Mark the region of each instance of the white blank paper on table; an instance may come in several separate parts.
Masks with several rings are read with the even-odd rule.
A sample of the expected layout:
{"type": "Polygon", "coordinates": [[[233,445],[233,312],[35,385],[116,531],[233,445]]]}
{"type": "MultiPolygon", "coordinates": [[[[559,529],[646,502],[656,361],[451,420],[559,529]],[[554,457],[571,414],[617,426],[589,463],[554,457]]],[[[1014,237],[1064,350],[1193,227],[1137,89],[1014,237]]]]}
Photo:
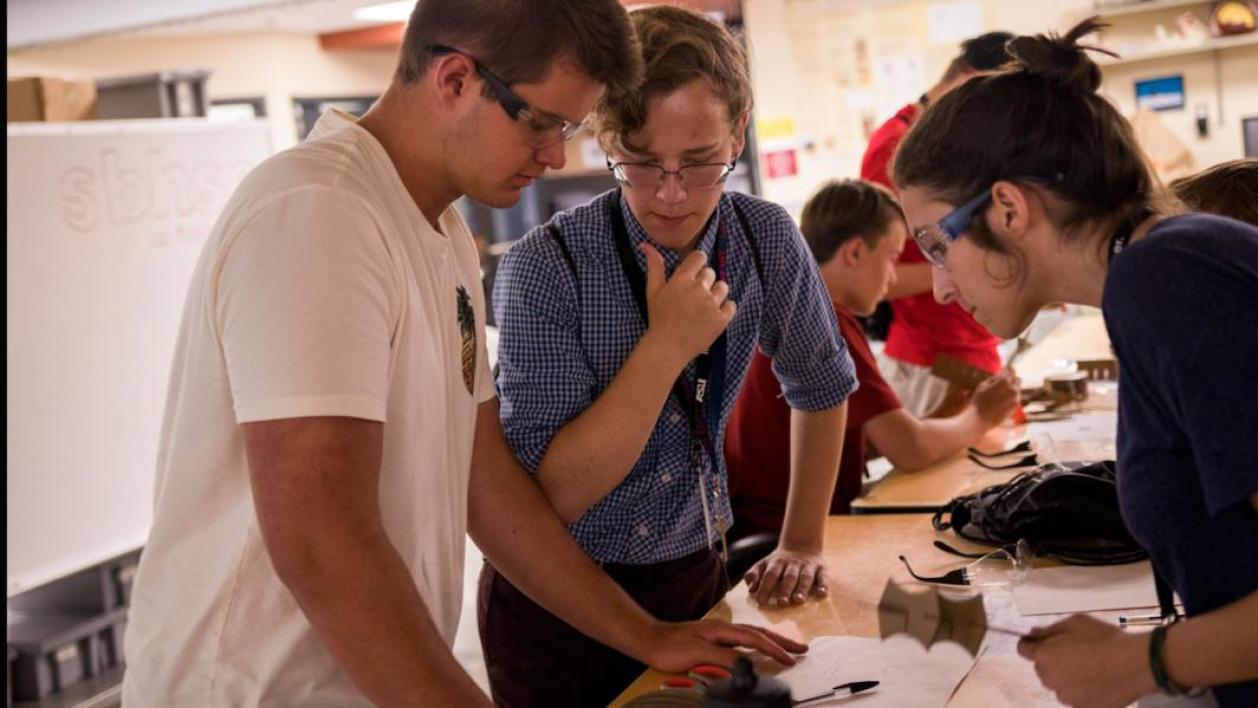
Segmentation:
{"type": "Polygon", "coordinates": [[[1151,565],[1147,562],[1108,566],[1066,566],[1031,570],[1023,581],[1013,587],[1013,598],[1019,612],[1022,616],[1158,607],[1151,565]]]}
{"type": "Polygon", "coordinates": [[[1093,441],[1113,441],[1117,433],[1117,412],[1107,410],[1073,414],[1067,419],[1042,422],[1032,422],[1028,424],[1028,435],[1033,439],[1038,435],[1046,434],[1056,441],[1086,442],[1093,441]]]}
{"type": "Polygon", "coordinates": [[[894,636],[885,640],[843,636],[823,636],[812,641],[809,650],[795,666],[776,675],[791,687],[793,698],[799,700],[820,694],[836,685],[853,681],[876,680],[881,685],[866,693],[817,701],[807,706],[834,706],[939,708],[945,705],[957,687],[974,665],[975,659],[964,648],[952,643],[939,643],[928,650],[915,639],[905,636],[894,636]]]}

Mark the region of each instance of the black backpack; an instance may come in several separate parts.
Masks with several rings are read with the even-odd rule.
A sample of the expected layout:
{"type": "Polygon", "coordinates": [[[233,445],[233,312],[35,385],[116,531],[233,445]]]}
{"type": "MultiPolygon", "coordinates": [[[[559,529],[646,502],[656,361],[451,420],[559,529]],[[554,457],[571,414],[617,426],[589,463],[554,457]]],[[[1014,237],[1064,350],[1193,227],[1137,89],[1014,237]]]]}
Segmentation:
{"type": "MultiPolygon", "coordinates": [[[[1147,555],[1131,535],[1121,517],[1116,493],[1114,461],[1050,463],[1021,474],[1004,484],[990,486],[977,493],[956,498],[934,514],[933,525],[938,530],[953,529],[961,538],[987,545],[1009,547],[1024,539],[1034,555],[1052,558],[1074,565],[1108,565],[1128,563],[1145,559],[1147,555]]],[[[943,543],[937,540],[936,546],[944,550],[966,556],[943,543]]]]}

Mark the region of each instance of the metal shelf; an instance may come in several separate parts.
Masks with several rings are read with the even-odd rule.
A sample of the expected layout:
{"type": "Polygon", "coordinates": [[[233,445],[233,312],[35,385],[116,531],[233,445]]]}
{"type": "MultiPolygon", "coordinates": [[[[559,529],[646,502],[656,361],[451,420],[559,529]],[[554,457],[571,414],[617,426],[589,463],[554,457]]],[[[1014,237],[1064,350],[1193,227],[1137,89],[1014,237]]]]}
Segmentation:
{"type": "Polygon", "coordinates": [[[1197,45],[1162,49],[1125,55],[1118,59],[1106,57],[1098,57],[1098,64],[1103,67],[1118,66],[1165,58],[1212,52],[1239,47],[1258,45],[1258,32],[1243,35],[1209,39],[1197,45]]]}
{"type": "Polygon", "coordinates": [[[1110,7],[1100,6],[1095,8],[1093,12],[1100,15],[1102,19],[1108,19],[1116,17],[1150,13],[1184,7],[1210,5],[1213,0],[1154,0],[1149,2],[1143,2],[1127,5],[1110,7]]]}
{"type": "Polygon", "coordinates": [[[121,705],[121,684],[126,667],[118,666],[106,669],[97,675],[39,701],[17,701],[13,703],[14,708],[116,708],[121,705]]]}

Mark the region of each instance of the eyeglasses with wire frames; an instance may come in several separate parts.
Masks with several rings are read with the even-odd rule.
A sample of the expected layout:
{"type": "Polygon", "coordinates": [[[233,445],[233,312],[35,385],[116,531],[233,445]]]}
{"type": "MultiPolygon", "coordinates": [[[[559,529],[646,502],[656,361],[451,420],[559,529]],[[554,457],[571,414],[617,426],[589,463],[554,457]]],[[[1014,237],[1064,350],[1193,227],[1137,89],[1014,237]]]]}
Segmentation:
{"type": "Polygon", "coordinates": [[[499,78],[474,56],[459,49],[444,45],[429,45],[425,48],[435,56],[450,54],[460,54],[472,60],[480,77],[485,81],[491,94],[511,119],[522,126],[526,132],[526,143],[535,148],[543,148],[562,141],[570,141],[580,130],[586,121],[574,122],[533,107],[510,88],[506,82],[499,78]]]}
{"type": "Polygon", "coordinates": [[[664,185],[669,175],[676,175],[680,188],[688,190],[702,190],[714,188],[726,181],[736,164],[736,158],[732,158],[728,163],[705,163],[684,165],[675,170],[666,170],[660,165],[649,162],[613,162],[609,156],[606,165],[620,184],[635,189],[658,189],[664,185]]]}
{"type": "MultiPolygon", "coordinates": [[[[918,229],[913,234],[913,238],[922,253],[931,265],[941,269],[945,268],[948,245],[969,229],[976,212],[986,207],[992,199],[991,187],[961,205],[935,223],[918,229]]],[[[1044,176],[1026,176],[1014,178],[1007,181],[1029,181],[1053,184],[1060,182],[1064,178],[1059,174],[1044,176]]]]}
{"type": "Polygon", "coordinates": [[[934,545],[947,549],[951,552],[975,559],[967,565],[938,576],[921,576],[913,570],[905,556],[900,555],[899,559],[905,566],[912,577],[920,582],[936,584],[981,587],[1010,587],[1019,583],[1027,576],[1033,564],[1033,555],[1025,539],[1019,539],[1017,543],[985,554],[968,554],[957,551],[938,541],[934,545]]]}

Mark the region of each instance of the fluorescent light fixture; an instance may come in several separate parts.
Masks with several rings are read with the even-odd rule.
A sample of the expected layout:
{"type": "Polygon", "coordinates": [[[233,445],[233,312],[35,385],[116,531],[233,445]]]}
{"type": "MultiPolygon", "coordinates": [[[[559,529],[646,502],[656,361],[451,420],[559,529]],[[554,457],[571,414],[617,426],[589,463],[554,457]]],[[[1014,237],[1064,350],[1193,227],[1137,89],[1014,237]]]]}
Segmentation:
{"type": "Polygon", "coordinates": [[[357,8],[353,12],[353,16],[356,20],[386,22],[406,22],[415,6],[415,0],[399,0],[401,1],[390,2],[357,8]]]}

